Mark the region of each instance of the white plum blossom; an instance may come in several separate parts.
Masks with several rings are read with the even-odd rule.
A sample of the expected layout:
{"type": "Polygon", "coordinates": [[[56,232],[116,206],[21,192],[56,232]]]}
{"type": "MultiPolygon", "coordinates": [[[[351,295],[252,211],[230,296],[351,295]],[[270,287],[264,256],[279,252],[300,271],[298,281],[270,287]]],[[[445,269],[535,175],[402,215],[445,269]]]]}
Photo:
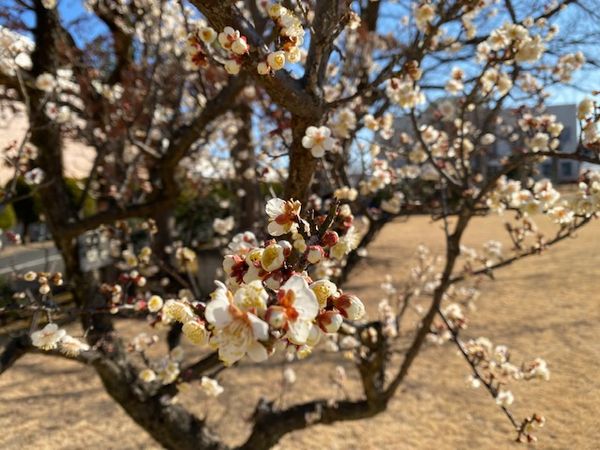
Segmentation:
{"type": "Polygon", "coordinates": [[[156,373],[152,370],[148,368],[146,368],[139,373],[139,377],[142,381],[146,383],[150,383],[156,380],[158,378],[157,377],[156,373]]]}
{"type": "Polygon", "coordinates": [[[315,294],[309,287],[304,277],[298,275],[294,275],[281,287],[277,294],[278,300],[278,305],[284,309],[287,319],[287,330],[286,337],[293,343],[297,345],[302,345],[306,343],[312,327],[312,323],[319,311],[319,304],[315,294]]]}
{"type": "Polygon", "coordinates": [[[235,75],[239,74],[241,67],[240,63],[233,59],[232,59],[225,61],[224,66],[224,67],[227,73],[231,75],[235,75]]]}
{"type": "Polygon", "coordinates": [[[33,346],[40,348],[44,350],[52,350],[57,348],[59,343],[63,337],[67,336],[67,332],[63,329],[60,329],[57,324],[53,323],[48,323],[43,329],[36,331],[31,334],[31,341],[33,346]]]}
{"type": "Polygon", "coordinates": [[[204,324],[196,320],[189,320],[183,324],[182,331],[185,336],[194,344],[200,346],[204,346],[208,345],[210,336],[209,337],[209,333],[204,324]]]}
{"type": "Polygon", "coordinates": [[[578,117],[581,121],[585,119],[594,112],[595,106],[594,102],[591,98],[586,98],[580,102],[578,106],[578,117]]]}
{"type": "Polygon", "coordinates": [[[208,396],[212,397],[216,397],[223,393],[224,389],[217,380],[204,376],[200,380],[200,387],[203,392],[208,396]]]}
{"type": "Polygon", "coordinates": [[[267,349],[258,341],[264,341],[268,339],[268,324],[252,313],[240,309],[233,301],[233,296],[225,286],[219,283],[217,288],[211,295],[211,299],[208,303],[205,313],[206,320],[216,328],[215,342],[218,346],[219,357],[224,364],[229,366],[243,358],[246,354],[255,362],[263,361],[268,358],[267,349]]]}
{"type": "Polygon", "coordinates": [[[83,351],[87,351],[91,348],[89,345],[69,335],[65,335],[60,339],[59,344],[59,351],[65,355],[73,357],[79,355],[83,351]]]}
{"type": "Polygon", "coordinates": [[[215,40],[217,38],[217,34],[215,30],[212,28],[208,26],[204,26],[198,30],[198,34],[201,40],[206,44],[212,44],[215,40]]]}
{"type": "Polygon", "coordinates": [[[231,231],[232,231],[235,225],[235,220],[233,216],[230,216],[224,219],[219,218],[215,218],[213,222],[213,229],[217,234],[222,235],[227,235],[231,231]]]}
{"type": "Polygon", "coordinates": [[[273,243],[265,248],[261,256],[261,264],[263,269],[268,272],[271,272],[281,268],[285,260],[284,250],[283,246],[277,243],[273,243]]]}
{"type": "Polygon", "coordinates": [[[56,86],[56,81],[53,75],[49,73],[43,73],[36,78],[35,83],[36,88],[45,92],[51,92],[56,86]]]}
{"type": "Polygon", "coordinates": [[[162,298],[158,295],[154,295],[149,298],[147,305],[149,311],[153,313],[157,312],[162,308],[164,303],[162,298]]]}
{"type": "Polygon", "coordinates": [[[267,63],[270,68],[275,71],[281,70],[285,66],[286,60],[285,53],[282,51],[275,51],[277,52],[270,53],[267,57],[267,63]]]}
{"type": "Polygon", "coordinates": [[[181,301],[170,299],[165,302],[162,311],[163,315],[170,320],[176,321],[184,324],[189,321],[194,319],[194,315],[192,309],[185,303],[181,301]]]}
{"type": "Polygon", "coordinates": [[[506,407],[506,406],[510,406],[514,401],[514,397],[511,391],[505,390],[500,390],[497,394],[496,398],[496,402],[498,405],[506,407]]]}
{"type": "Polygon", "coordinates": [[[316,158],[320,158],[324,156],[326,152],[332,150],[335,142],[331,135],[331,131],[328,127],[322,126],[318,127],[310,126],[305,130],[305,135],[302,139],[302,146],[307,149],[310,149],[312,156],[316,158]]]}
{"type": "Polygon", "coordinates": [[[296,221],[299,217],[301,206],[300,202],[292,200],[287,201],[277,198],[273,198],[267,202],[266,208],[266,212],[269,218],[268,231],[271,236],[280,236],[297,230],[297,225],[296,221]]]}

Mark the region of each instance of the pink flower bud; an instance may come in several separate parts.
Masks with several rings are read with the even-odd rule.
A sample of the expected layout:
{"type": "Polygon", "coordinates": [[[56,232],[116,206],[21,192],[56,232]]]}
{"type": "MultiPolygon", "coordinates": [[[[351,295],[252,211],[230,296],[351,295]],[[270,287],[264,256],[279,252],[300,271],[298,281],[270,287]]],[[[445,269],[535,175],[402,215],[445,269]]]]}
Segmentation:
{"type": "Polygon", "coordinates": [[[317,319],[319,326],[324,332],[329,333],[336,333],[339,329],[343,321],[342,315],[336,311],[325,311],[319,315],[317,319]]]}
{"type": "Polygon", "coordinates": [[[333,302],[335,307],[340,311],[343,316],[350,320],[357,320],[361,318],[365,313],[365,309],[363,304],[361,300],[355,295],[344,294],[339,297],[334,298],[333,302]]]}
{"type": "Polygon", "coordinates": [[[285,258],[289,257],[293,248],[291,243],[289,241],[283,240],[281,240],[276,243],[278,244],[283,248],[284,254],[285,258]]]}

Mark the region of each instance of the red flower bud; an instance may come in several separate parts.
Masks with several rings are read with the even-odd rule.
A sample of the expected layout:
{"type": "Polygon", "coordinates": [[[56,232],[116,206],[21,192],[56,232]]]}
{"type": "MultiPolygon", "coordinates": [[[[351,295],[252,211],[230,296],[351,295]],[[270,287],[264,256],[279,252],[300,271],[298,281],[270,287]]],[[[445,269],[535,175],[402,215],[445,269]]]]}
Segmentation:
{"type": "Polygon", "coordinates": [[[333,246],[338,242],[339,238],[337,232],[333,231],[330,230],[325,233],[322,239],[322,242],[324,246],[332,247],[333,246]]]}

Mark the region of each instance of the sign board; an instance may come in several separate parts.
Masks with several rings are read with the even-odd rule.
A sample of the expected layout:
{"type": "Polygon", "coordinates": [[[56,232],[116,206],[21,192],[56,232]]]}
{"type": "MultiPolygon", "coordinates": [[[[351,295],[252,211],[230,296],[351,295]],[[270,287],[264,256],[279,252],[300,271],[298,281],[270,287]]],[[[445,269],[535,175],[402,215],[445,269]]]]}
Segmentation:
{"type": "Polygon", "coordinates": [[[101,268],[112,263],[113,260],[110,253],[110,240],[106,234],[94,229],[83,234],[78,238],[79,258],[81,267],[83,271],[89,271],[101,268]]]}

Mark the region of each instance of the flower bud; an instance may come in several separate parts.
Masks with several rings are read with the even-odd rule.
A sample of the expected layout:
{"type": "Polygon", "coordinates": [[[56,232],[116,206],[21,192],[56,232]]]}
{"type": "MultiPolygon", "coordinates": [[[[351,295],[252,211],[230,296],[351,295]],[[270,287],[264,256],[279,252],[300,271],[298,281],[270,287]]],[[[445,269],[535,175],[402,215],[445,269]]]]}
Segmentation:
{"type": "Polygon", "coordinates": [[[301,253],[303,253],[306,251],[307,247],[306,241],[301,237],[295,240],[293,245],[296,250],[301,253]]]}
{"type": "Polygon", "coordinates": [[[45,295],[49,293],[50,291],[50,286],[47,284],[42,284],[39,288],[39,293],[43,295],[45,295]]]}
{"type": "Polygon", "coordinates": [[[283,248],[285,257],[288,258],[286,257],[290,256],[292,249],[292,245],[289,241],[285,240],[281,240],[276,243],[279,245],[283,248]]]}
{"type": "Polygon", "coordinates": [[[248,52],[249,48],[249,47],[246,41],[245,37],[242,36],[234,41],[231,45],[231,51],[236,54],[239,55],[243,55],[243,54],[248,52]]]}
{"type": "Polygon", "coordinates": [[[322,242],[324,246],[332,247],[333,246],[338,242],[339,238],[337,232],[333,231],[330,230],[325,233],[322,239],[322,242]]]}
{"type": "Polygon", "coordinates": [[[339,297],[334,299],[333,302],[335,306],[340,312],[343,316],[350,320],[357,320],[361,318],[365,313],[365,309],[363,304],[361,300],[355,295],[344,294],[339,297]]]}
{"type": "Polygon", "coordinates": [[[318,316],[317,320],[320,327],[324,332],[329,333],[336,333],[339,329],[343,321],[342,315],[336,311],[325,311],[318,316]]]}
{"type": "Polygon", "coordinates": [[[322,247],[317,245],[313,245],[308,248],[307,260],[312,264],[317,264],[323,258],[324,254],[322,247]]]}
{"type": "Polygon", "coordinates": [[[224,67],[227,73],[231,75],[236,75],[239,73],[241,65],[235,60],[228,60],[224,63],[224,67]]]}
{"type": "Polygon", "coordinates": [[[260,62],[257,66],[257,72],[261,75],[266,75],[270,73],[270,68],[268,64],[264,62],[260,62]]]}
{"type": "Polygon", "coordinates": [[[267,310],[265,315],[265,319],[269,325],[275,329],[280,329],[286,324],[287,320],[287,316],[284,308],[280,306],[270,306],[267,310]]]}

